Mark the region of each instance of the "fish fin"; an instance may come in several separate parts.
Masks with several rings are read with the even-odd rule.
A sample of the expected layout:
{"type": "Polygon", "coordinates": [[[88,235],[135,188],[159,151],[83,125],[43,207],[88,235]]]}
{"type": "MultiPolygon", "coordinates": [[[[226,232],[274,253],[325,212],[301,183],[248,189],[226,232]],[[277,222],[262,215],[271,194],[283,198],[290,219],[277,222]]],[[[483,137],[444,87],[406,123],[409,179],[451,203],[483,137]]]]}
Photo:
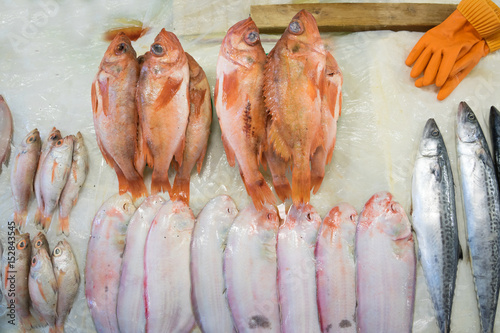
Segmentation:
{"type": "Polygon", "coordinates": [[[266,157],[262,149],[262,147],[259,147],[259,162],[262,166],[265,172],[266,170],[267,172],[268,165],[266,157]]]}
{"type": "Polygon", "coordinates": [[[194,116],[198,116],[201,112],[201,106],[202,106],[205,99],[205,96],[207,92],[207,89],[190,89],[190,94],[189,92],[191,106],[194,107],[193,114],[194,116]]]}
{"type": "Polygon", "coordinates": [[[171,196],[172,200],[180,200],[189,205],[190,189],[190,180],[188,176],[188,178],[182,177],[178,174],[175,178],[173,186],[171,192],[171,196]]]}
{"type": "Polygon", "coordinates": [[[325,151],[322,147],[318,147],[313,155],[311,159],[311,187],[315,195],[318,191],[325,176],[325,169],[326,155],[325,151]]]}
{"type": "Polygon", "coordinates": [[[288,198],[290,198],[292,193],[290,184],[286,175],[287,163],[274,153],[275,152],[271,149],[265,152],[267,163],[271,172],[272,176],[273,185],[277,195],[281,201],[285,201],[288,198]]]}
{"type": "Polygon", "coordinates": [[[256,209],[261,210],[266,203],[272,204],[276,204],[276,199],[273,193],[265,181],[261,174],[256,180],[252,182],[248,182],[245,178],[240,168],[240,173],[247,192],[251,198],[256,209]]]}
{"type": "Polygon", "coordinates": [[[154,103],[153,109],[157,111],[163,106],[167,105],[176,94],[180,88],[184,78],[179,78],[169,77],[166,81],[159,95],[154,103]]]}
{"type": "Polygon", "coordinates": [[[234,70],[229,73],[224,73],[223,78],[223,82],[222,101],[227,109],[232,108],[238,101],[240,97],[239,89],[238,84],[238,74],[236,70],[234,70]],[[229,90],[232,92],[228,95],[229,90]]]}
{"type": "MultiPolygon", "coordinates": [[[[35,227],[39,230],[41,229],[41,222],[42,212],[44,209],[44,207],[43,206],[41,207],[37,207],[35,215],[34,220],[35,227]]],[[[41,204],[43,205],[43,203],[41,204]]]]}
{"type": "Polygon", "coordinates": [[[297,206],[302,203],[309,203],[310,197],[310,188],[311,190],[310,182],[310,178],[311,174],[310,169],[309,158],[300,153],[300,156],[294,156],[293,160],[292,181],[292,197],[293,203],[297,206]]]}
{"type": "Polygon", "coordinates": [[[206,154],[207,149],[207,145],[205,145],[205,146],[200,155],[200,156],[197,161],[197,173],[200,174],[202,167],[203,162],[206,154]]]}
{"type": "Polygon", "coordinates": [[[52,216],[52,214],[46,215],[45,216],[45,211],[42,215],[41,221],[41,225],[44,232],[47,233],[49,228],[51,224],[52,216]]]}
{"type": "Polygon", "coordinates": [[[64,234],[66,237],[69,236],[69,218],[68,216],[62,217],[59,213],[59,223],[57,233],[58,236],[62,234],[64,234]]]}
{"type": "Polygon", "coordinates": [[[177,162],[179,167],[181,167],[183,162],[183,158],[186,140],[185,135],[184,133],[183,136],[180,141],[176,151],[174,154],[174,157],[177,162]]]}
{"type": "Polygon", "coordinates": [[[178,172],[180,168],[178,162],[174,159],[172,159],[170,167],[173,167],[176,172],[178,172]]]}
{"type": "MultiPolygon", "coordinates": [[[[107,116],[107,112],[109,107],[109,78],[106,78],[106,79],[105,83],[100,80],[98,80],[99,90],[102,100],[102,109],[105,116],[107,116]]],[[[96,100],[96,104],[97,106],[97,102],[96,100]]]]}
{"type": "Polygon", "coordinates": [[[276,124],[272,123],[270,127],[269,136],[269,140],[272,144],[272,148],[271,146],[270,149],[273,149],[277,155],[284,159],[286,161],[288,161],[291,157],[291,155],[288,147],[280,135],[276,124]]]}
{"type": "MultiPolygon", "coordinates": [[[[140,175],[136,172],[133,179],[125,179],[125,177],[121,171],[119,176],[118,172],[117,175],[119,179],[119,183],[123,182],[125,183],[127,187],[127,191],[132,195],[133,200],[135,200],[141,197],[143,197],[147,196],[148,192],[144,183],[144,181],[141,175],[140,175]],[[120,181],[120,174],[124,178],[120,181]]],[[[117,166],[118,170],[120,169],[117,166]]]]}
{"type": "Polygon", "coordinates": [[[91,89],[91,97],[93,113],[97,113],[98,109],[98,101],[96,91],[96,84],[95,80],[92,84],[91,89]]]}
{"type": "Polygon", "coordinates": [[[275,48],[273,48],[267,56],[265,65],[264,66],[264,78],[263,91],[265,106],[273,120],[277,120],[278,114],[277,95],[278,84],[279,79],[274,77],[276,73],[275,68],[279,62],[274,56],[275,52],[275,48]]]}
{"type": "Polygon", "coordinates": [[[16,226],[20,231],[24,230],[24,228],[26,224],[27,214],[28,214],[27,210],[25,210],[21,212],[15,212],[14,215],[14,221],[16,226]]]}
{"type": "Polygon", "coordinates": [[[171,187],[168,176],[168,170],[162,173],[156,169],[153,170],[151,185],[151,194],[155,194],[163,192],[169,192],[171,191],[171,187]]]}
{"type": "Polygon", "coordinates": [[[227,160],[230,166],[233,167],[235,166],[235,154],[229,143],[223,133],[221,136],[224,149],[226,153],[227,160]]]}

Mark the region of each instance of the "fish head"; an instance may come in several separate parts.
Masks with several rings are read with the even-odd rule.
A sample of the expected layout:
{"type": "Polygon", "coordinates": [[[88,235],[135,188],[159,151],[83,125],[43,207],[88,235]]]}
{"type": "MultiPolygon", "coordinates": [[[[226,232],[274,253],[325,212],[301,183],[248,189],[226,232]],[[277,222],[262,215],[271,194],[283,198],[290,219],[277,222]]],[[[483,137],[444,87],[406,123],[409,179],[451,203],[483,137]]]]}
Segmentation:
{"type": "Polygon", "coordinates": [[[279,225],[279,217],[277,209],[275,206],[269,204],[265,204],[262,209],[258,212],[258,221],[259,225],[265,229],[273,230],[277,230],[279,225]]]}
{"type": "Polygon", "coordinates": [[[461,142],[470,143],[477,141],[483,136],[478,120],[471,108],[467,104],[466,102],[460,102],[457,115],[457,137],[461,142]]]}
{"type": "Polygon", "coordinates": [[[16,247],[15,254],[16,260],[22,260],[31,256],[31,248],[30,235],[29,233],[25,233],[21,234],[16,228],[15,231],[15,239],[16,247]]]}
{"type": "Polygon", "coordinates": [[[316,21],[312,14],[311,14],[305,10],[300,10],[292,19],[282,36],[279,42],[283,42],[287,49],[293,54],[301,55],[303,53],[309,53],[310,51],[314,51],[318,53],[325,54],[325,50],[321,38],[316,21]]]}
{"type": "Polygon", "coordinates": [[[392,194],[384,191],[374,194],[366,203],[360,218],[360,226],[357,227],[367,229],[371,227],[390,236],[394,241],[412,239],[412,234],[411,225],[407,216],[402,206],[398,202],[394,201],[392,194]]]}
{"type": "Polygon", "coordinates": [[[39,249],[42,248],[48,249],[48,242],[44,233],[43,232],[39,232],[33,239],[32,242],[32,248],[34,253],[38,252],[39,249]]]}
{"type": "Polygon", "coordinates": [[[53,128],[49,134],[47,138],[47,142],[50,144],[51,144],[58,141],[58,140],[62,138],[61,132],[55,127],[53,127],[53,128]]]}
{"type": "Polygon", "coordinates": [[[431,157],[440,155],[445,148],[444,142],[439,129],[434,119],[430,118],[425,125],[423,133],[421,143],[420,141],[419,151],[421,155],[427,157],[431,157]]]}
{"type": "Polygon", "coordinates": [[[35,275],[39,272],[45,267],[49,261],[50,263],[50,257],[46,250],[42,247],[36,253],[31,259],[30,274],[31,275],[35,275]]]}
{"type": "Polygon", "coordinates": [[[234,201],[230,196],[226,195],[220,195],[216,197],[215,197],[212,202],[214,206],[219,207],[220,207],[223,212],[234,219],[238,213],[238,210],[236,205],[234,201]]]}
{"type": "Polygon", "coordinates": [[[52,261],[54,268],[58,267],[60,262],[61,263],[67,261],[72,252],[70,244],[64,239],[60,241],[59,241],[52,251],[52,261]]]}
{"type": "Polygon", "coordinates": [[[250,17],[238,22],[229,29],[222,43],[221,54],[232,61],[245,67],[249,67],[255,63],[264,63],[266,56],[261,43],[259,31],[254,21],[250,17]]]}
{"type": "Polygon", "coordinates": [[[73,135],[69,135],[59,140],[54,144],[53,150],[56,152],[61,154],[73,149],[73,142],[75,137],[73,135]]]}
{"type": "Polygon", "coordinates": [[[280,228],[301,229],[301,233],[307,237],[306,242],[310,243],[316,240],[317,233],[322,221],[320,216],[317,212],[313,206],[308,203],[303,203],[297,206],[293,204],[289,210],[283,224],[280,228]]]}
{"type": "Polygon", "coordinates": [[[39,150],[41,146],[41,142],[39,130],[35,128],[35,129],[28,133],[25,137],[22,143],[23,150],[27,151],[28,150],[37,149],[39,150]]]}
{"type": "Polygon", "coordinates": [[[101,66],[105,66],[110,68],[114,68],[117,72],[121,72],[122,69],[128,66],[131,61],[136,62],[137,60],[136,58],[137,56],[130,40],[125,33],[121,32],[115,36],[109,45],[103,58],[101,66]]]}
{"type": "Polygon", "coordinates": [[[79,131],[73,138],[73,151],[74,151],[73,155],[81,156],[83,154],[87,155],[86,148],[84,142],[84,140],[82,135],[79,131]]]}
{"type": "Polygon", "coordinates": [[[156,65],[170,67],[176,65],[182,66],[186,60],[184,55],[184,51],[180,42],[175,34],[164,29],[162,29],[155,39],[150,49],[144,56],[143,66],[156,65]]]}
{"type": "Polygon", "coordinates": [[[323,228],[329,228],[333,233],[340,228],[349,233],[354,235],[355,231],[355,227],[358,219],[358,214],[355,208],[349,204],[345,203],[340,203],[340,204],[332,208],[323,221],[323,228]]]}

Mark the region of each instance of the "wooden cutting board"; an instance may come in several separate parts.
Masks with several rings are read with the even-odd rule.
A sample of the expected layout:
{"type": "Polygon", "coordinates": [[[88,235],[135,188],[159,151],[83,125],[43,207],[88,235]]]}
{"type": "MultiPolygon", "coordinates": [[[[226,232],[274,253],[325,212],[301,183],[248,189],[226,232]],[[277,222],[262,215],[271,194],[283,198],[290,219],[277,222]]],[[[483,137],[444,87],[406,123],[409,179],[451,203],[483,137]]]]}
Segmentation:
{"type": "Polygon", "coordinates": [[[313,4],[264,5],[251,6],[251,16],[262,33],[283,33],[293,16],[302,9],[309,11],[316,19],[320,32],[347,32],[377,30],[388,30],[399,31],[403,30],[414,31],[426,31],[444,21],[456,8],[456,4],[412,3],[323,3],[313,4]]]}

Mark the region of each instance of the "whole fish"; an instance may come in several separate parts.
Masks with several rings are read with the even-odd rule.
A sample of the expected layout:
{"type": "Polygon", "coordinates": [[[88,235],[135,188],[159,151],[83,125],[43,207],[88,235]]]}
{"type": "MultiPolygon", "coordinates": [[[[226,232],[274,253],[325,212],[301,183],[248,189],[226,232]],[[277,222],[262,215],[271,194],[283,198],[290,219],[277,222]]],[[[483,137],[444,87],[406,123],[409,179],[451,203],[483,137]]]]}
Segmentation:
{"type": "Polygon", "coordinates": [[[488,145],[475,114],[465,102],[461,102],[458,109],[457,118],[457,151],[467,227],[467,238],[480,315],[481,332],[493,332],[500,285],[500,220],[500,201],[498,184],[495,169],[488,145]]]}
{"type": "Polygon", "coordinates": [[[182,201],[166,202],[155,217],[153,221],[147,237],[144,253],[145,275],[144,279],[146,311],[146,332],[190,332],[195,325],[190,296],[191,289],[190,276],[190,245],[192,232],[195,222],[195,218],[190,208],[182,201]]]}
{"type": "Polygon", "coordinates": [[[192,288],[191,295],[193,310],[197,323],[203,332],[234,332],[234,326],[232,321],[231,312],[225,296],[225,289],[223,263],[223,256],[229,230],[234,219],[238,212],[236,205],[229,196],[221,195],[210,200],[199,214],[193,232],[191,244],[191,259],[190,263],[191,283],[192,288]]]}
{"type": "Polygon", "coordinates": [[[205,157],[212,119],[212,108],[210,90],[209,84],[204,71],[195,60],[186,52],[188,62],[190,75],[189,88],[190,112],[185,136],[186,140],[184,149],[182,166],[178,168],[172,190],[172,198],[183,200],[189,205],[190,181],[190,173],[196,163],[197,165],[197,172],[200,173],[204,157],[205,157]]]}
{"type": "Polygon", "coordinates": [[[144,249],[147,237],[152,221],[159,210],[166,201],[158,195],[154,195],[146,198],[142,204],[137,208],[128,225],[126,239],[126,245],[123,257],[117,303],[117,315],[120,332],[125,333],[129,332],[134,333],[144,332],[146,323],[145,312],[144,285],[144,249]]]}
{"type": "Polygon", "coordinates": [[[259,211],[251,204],[237,214],[234,220],[228,235],[227,243],[224,254],[224,274],[227,298],[231,311],[234,324],[238,332],[280,332],[280,315],[278,299],[277,280],[276,238],[279,222],[276,209],[270,205],[266,205],[259,211]]]}
{"type": "Polygon", "coordinates": [[[134,163],[136,154],[138,154],[137,134],[138,130],[138,114],[135,99],[135,94],[139,73],[139,65],[136,57],[136,53],[132,46],[129,38],[123,33],[119,33],[109,45],[100,64],[98,72],[92,85],[91,92],[94,125],[98,145],[105,160],[116,172],[119,184],[119,194],[129,191],[134,199],[146,195],[147,191],[141,174],[137,171],[134,163]]]}
{"type": "Polygon", "coordinates": [[[42,214],[44,206],[42,198],[41,187],[41,182],[40,184],[41,176],[41,168],[46,157],[52,148],[59,140],[63,138],[59,130],[53,127],[51,131],[42,146],[34,182],[34,189],[37,202],[37,209],[35,217],[35,223],[41,219],[42,214]]]}
{"type": "Polygon", "coordinates": [[[321,222],[320,216],[311,204],[302,204],[298,206],[292,205],[287,214],[284,222],[279,228],[277,242],[278,282],[282,332],[321,332],[317,302],[317,292],[315,262],[315,249],[316,241],[321,222]]]}
{"type": "Polygon", "coordinates": [[[33,239],[31,242],[31,257],[34,257],[38,252],[42,247],[49,255],[51,253],[49,248],[49,244],[45,235],[43,232],[39,232],[33,239]]]}
{"type": "Polygon", "coordinates": [[[233,167],[237,159],[241,176],[247,191],[257,209],[262,209],[264,203],[275,204],[275,198],[259,170],[259,161],[263,164],[263,154],[266,148],[266,123],[267,115],[262,90],[264,79],[264,67],[266,60],[266,55],[260,41],[259,31],[253,20],[250,17],[237,23],[229,29],[223,40],[217,63],[217,77],[214,95],[216,109],[222,134],[222,140],[229,165],[233,167]]]}
{"type": "Polygon", "coordinates": [[[413,312],[415,296],[416,261],[413,237],[409,220],[401,205],[395,201],[389,192],[378,192],[367,201],[358,219],[355,242],[357,302],[356,321],[359,332],[379,332],[394,333],[411,332],[413,321],[413,312]]]}
{"type": "Polygon", "coordinates": [[[321,328],[321,332],[357,332],[355,320],[356,302],[355,269],[354,245],[356,226],[358,215],[354,207],[346,203],[342,203],[337,206],[333,207],[324,219],[318,234],[315,251],[316,259],[316,273],[318,306],[321,328]]]}
{"type": "Polygon", "coordinates": [[[17,152],[11,172],[11,186],[14,203],[14,221],[17,227],[21,229],[25,227],[29,203],[33,189],[33,183],[41,148],[41,142],[38,130],[34,129],[24,138],[17,150],[17,152]]]}
{"type": "MultiPolygon", "coordinates": [[[[31,255],[31,246],[29,233],[21,234],[16,228],[14,231],[15,235],[7,237],[7,241],[2,258],[2,289],[6,301],[8,321],[18,319],[21,329],[28,329],[43,326],[30,312],[30,299],[28,283],[31,255]]],[[[9,226],[9,230],[11,230],[12,226],[9,226]]]]}
{"type": "Polygon", "coordinates": [[[273,150],[286,161],[292,161],[292,198],[295,205],[309,202],[311,185],[311,173],[310,160],[317,148],[324,145],[323,132],[321,124],[321,116],[322,94],[325,88],[325,73],[326,53],[314,17],[304,9],[296,14],[279,40],[268,56],[265,71],[264,92],[265,102],[271,116],[271,125],[267,134],[273,150]]]}
{"type": "Polygon", "coordinates": [[[73,143],[73,149],[72,162],[69,176],[61,194],[59,202],[59,218],[58,235],[63,234],[67,236],[69,235],[69,215],[72,208],[77,203],[79,191],[82,187],[88,173],[89,168],[88,155],[87,149],[84,143],[83,138],[80,132],[78,132],[73,143]]]}
{"type": "Polygon", "coordinates": [[[100,208],[94,217],[87,251],[85,271],[85,294],[92,318],[97,332],[120,332],[116,313],[117,301],[120,279],[120,272],[127,228],[129,222],[136,209],[134,205],[130,194],[126,193],[122,195],[117,194],[109,198],[100,208]]]}
{"type": "Polygon", "coordinates": [[[0,94],[0,175],[2,171],[2,163],[7,167],[9,162],[11,148],[11,144],[13,132],[13,126],[12,115],[10,110],[4,98],[0,94]]]}
{"type": "Polygon", "coordinates": [[[80,280],[80,274],[76,259],[69,243],[64,239],[58,242],[52,253],[52,264],[58,290],[57,306],[56,331],[59,332],[64,332],[64,323],[71,310],[79,288],[80,280]]]}
{"type": "Polygon", "coordinates": [[[438,127],[434,119],[429,119],[425,126],[414,166],[412,184],[412,222],[418,241],[418,250],[420,261],[436,313],[438,325],[441,332],[449,332],[458,261],[461,253],[458,237],[458,231],[453,177],[450,162],[445,144],[438,127]]]}
{"type": "Polygon", "coordinates": [[[323,180],[325,173],[325,166],[331,162],[331,160],[336,141],[337,126],[337,122],[341,112],[342,95],[341,90],[343,79],[340,69],[336,61],[330,52],[326,52],[326,67],[325,65],[326,85],[324,93],[323,91],[321,110],[321,125],[324,137],[324,145],[317,148],[311,160],[311,184],[313,189],[313,193],[317,193],[323,180]]]}
{"type": "Polygon", "coordinates": [[[497,182],[500,178],[500,111],[496,107],[492,106],[490,109],[489,124],[491,139],[492,142],[493,160],[496,168],[497,182]]]}
{"type": "Polygon", "coordinates": [[[32,302],[32,306],[48,325],[50,332],[54,332],[56,323],[57,309],[58,290],[50,256],[43,247],[38,249],[34,257],[32,257],[28,283],[29,289],[29,294],[32,302]]]}
{"type": "Polygon", "coordinates": [[[41,217],[35,215],[35,223],[38,228],[42,228],[47,233],[51,223],[52,215],[58,204],[62,190],[65,186],[71,170],[74,136],[69,135],[58,141],[49,152],[44,160],[40,170],[41,175],[40,182],[41,194],[43,205],[43,209],[41,212],[41,217]]]}
{"type": "Polygon", "coordinates": [[[186,131],[190,111],[189,88],[189,67],[186,55],[180,43],[175,34],[162,29],[151,46],[151,51],[147,53],[141,66],[140,75],[137,87],[136,96],[138,108],[140,129],[142,138],[139,157],[136,163],[140,170],[146,164],[153,168],[151,190],[153,194],[172,190],[167,174],[174,156],[180,168],[182,165],[186,131]]]}

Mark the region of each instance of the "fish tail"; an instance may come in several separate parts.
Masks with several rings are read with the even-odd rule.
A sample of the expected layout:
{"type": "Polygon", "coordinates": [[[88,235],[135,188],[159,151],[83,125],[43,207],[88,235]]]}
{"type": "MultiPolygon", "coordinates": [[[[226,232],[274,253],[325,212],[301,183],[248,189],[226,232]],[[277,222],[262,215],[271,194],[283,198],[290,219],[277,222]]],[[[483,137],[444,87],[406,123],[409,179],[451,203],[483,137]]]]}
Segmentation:
{"type": "Polygon", "coordinates": [[[44,232],[46,233],[48,230],[50,226],[52,217],[51,215],[47,215],[43,214],[41,221],[41,225],[44,232]]]}
{"type": "Polygon", "coordinates": [[[58,332],[56,327],[51,326],[50,328],[49,326],[49,333],[57,333],[58,332]]]}
{"type": "Polygon", "coordinates": [[[42,211],[41,207],[37,207],[37,208],[34,219],[34,223],[37,229],[41,229],[41,225],[42,211]]]}
{"type": "Polygon", "coordinates": [[[246,188],[247,192],[252,199],[254,205],[257,210],[261,210],[266,203],[272,204],[276,204],[276,199],[272,191],[267,184],[262,176],[259,173],[259,177],[255,180],[251,182],[246,182],[244,175],[240,172],[242,178],[246,188]]]}
{"type": "MultiPolygon", "coordinates": [[[[64,330],[64,324],[56,324],[55,331],[57,333],[62,333],[66,332],[64,330]]],[[[50,330],[49,331],[50,333],[50,330]]]]}
{"type": "Polygon", "coordinates": [[[16,226],[19,230],[23,230],[26,224],[27,215],[27,211],[25,210],[21,212],[15,212],[14,217],[14,221],[16,226]]]}
{"type": "Polygon", "coordinates": [[[119,167],[115,165],[115,170],[118,178],[119,186],[119,193],[122,194],[128,191],[132,196],[134,200],[147,195],[147,190],[142,177],[133,169],[134,173],[132,179],[127,179],[122,171],[119,167]]]}
{"type": "Polygon", "coordinates": [[[177,174],[175,178],[171,193],[172,200],[180,200],[189,205],[190,189],[190,179],[177,174]]]}
{"type": "Polygon", "coordinates": [[[310,170],[309,159],[301,156],[299,159],[294,158],[294,166],[292,172],[292,198],[294,205],[298,205],[302,203],[308,203],[310,199],[311,180],[310,178],[311,174],[310,170]]]}
{"type": "Polygon", "coordinates": [[[62,234],[66,235],[64,236],[69,236],[69,218],[68,216],[64,216],[64,217],[59,216],[59,223],[57,233],[58,236],[62,234]]]}
{"type": "Polygon", "coordinates": [[[284,202],[287,198],[291,198],[292,194],[292,190],[289,182],[287,178],[282,179],[278,180],[274,177],[273,178],[273,183],[276,193],[280,200],[284,202]]]}
{"type": "Polygon", "coordinates": [[[40,320],[31,314],[27,316],[20,317],[19,322],[20,320],[20,325],[25,329],[31,330],[31,329],[43,327],[47,325],[45,322],[40,320]]]}
{"type": "Polygon", "coordinates": [[[155,170],[153,170],[151,186],[151,194],[156,194],[162,192],[170,192],[171,190],[171,185],[169,181],[168,174],[168,169],[167,172],[160,173],[156,168],[155,170]]]}

